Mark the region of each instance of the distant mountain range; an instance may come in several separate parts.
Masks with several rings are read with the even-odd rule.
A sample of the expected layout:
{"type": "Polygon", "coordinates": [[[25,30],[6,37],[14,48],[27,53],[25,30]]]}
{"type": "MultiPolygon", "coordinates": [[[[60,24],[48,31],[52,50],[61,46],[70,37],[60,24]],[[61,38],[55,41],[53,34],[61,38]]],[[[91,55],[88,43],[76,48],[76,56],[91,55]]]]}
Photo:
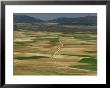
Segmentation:
{"type": "Polygon", "coordinates": [[[32,17],[25,15],[15,15],[13,16],[14,22],[15,23],[31,23],[40,22],[44,22],[42,20],[32,17]]]}
{"type": "Polygon", "coordinates": [[[62,17],[51,20],[49,20],[45,21],[38,18],[31,17],[26,15],[14,15],[14,23],[34,23],[45,22],[49,22],[61,24],[68,24],[72,25],[70,24],[84,25],[97,25],[97,16],[88,16],[82,17],[72,18],[62,17]]]}
{"type": "Polygon", "coordinates": [[[56,22],[62,24],[78,24],[82,25],[80,24],[85,25],[96,25],[97,23],[97,17],[95,16],[85,16],[87,17],[83,17],[73,18],[67,18],[63,17],[52,20],[49,22],[56,22]]]}

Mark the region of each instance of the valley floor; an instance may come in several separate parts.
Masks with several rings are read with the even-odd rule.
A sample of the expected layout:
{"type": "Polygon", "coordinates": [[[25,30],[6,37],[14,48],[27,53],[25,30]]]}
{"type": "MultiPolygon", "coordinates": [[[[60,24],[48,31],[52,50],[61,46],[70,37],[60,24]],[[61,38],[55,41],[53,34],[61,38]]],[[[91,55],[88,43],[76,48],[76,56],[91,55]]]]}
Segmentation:
{"type": "Polygon", "coordinates": [[[97,73],[97,35],[96,33],[88,32],[82,33],[84,32],[70,33],[51,32],[44,32],[26,31],[14,31],[14,68],[14,75],[96,75],[97,73]]]}

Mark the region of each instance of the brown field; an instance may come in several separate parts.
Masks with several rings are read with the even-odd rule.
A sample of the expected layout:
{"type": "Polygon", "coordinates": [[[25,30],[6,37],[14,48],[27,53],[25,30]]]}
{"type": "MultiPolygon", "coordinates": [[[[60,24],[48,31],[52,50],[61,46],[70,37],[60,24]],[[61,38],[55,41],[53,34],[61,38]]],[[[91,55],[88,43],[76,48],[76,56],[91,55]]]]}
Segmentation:
{"type": "Polygon", "coordinates": [[[14,68],[13,73],[15,75],[96,75],[97,73],[97,62],[96,64],[97,56],[97,38],[96,40],[97,34],[95,33],[91,33],[93,32],[87,33],[66,33],[48,32],[22,31],[14,31],[14,68]],[[88,60],[84,60],[85,57],[88,60]],[[60,42],[59,40],[60,38],[60,42]],[[85,61],[82,61],[83,60],[85,61]]]}

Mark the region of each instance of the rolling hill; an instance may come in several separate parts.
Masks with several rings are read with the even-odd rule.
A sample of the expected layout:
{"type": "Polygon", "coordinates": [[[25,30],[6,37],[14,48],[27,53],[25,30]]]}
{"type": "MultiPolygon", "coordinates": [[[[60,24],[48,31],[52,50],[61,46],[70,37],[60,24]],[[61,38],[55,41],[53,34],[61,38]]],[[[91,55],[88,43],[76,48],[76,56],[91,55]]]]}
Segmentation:
{"type": "Polygon", "coordinates": [[[87,16],[85,17],[72,18],[69,18],[63,17],[51,20],[48,22],[55,22],[61,24],[75,24],[79,25],[77,24],[82,25],[97,25],[97,17],[95,16],[87,16]]]}
{"type": "Polygon", "coordinates": [[[13,17],[14,21],[13,19],[14,23],[31,23],[40,22],[44,22],[40,19],[36,18],[25,15],[14,15],[13,17]]]}
{"type": "Polygon", "coordinates": [[[40,31],[55,32],[87,32],[85,31],[94,32],[98,31],[96,30],[97,28],[97,17],[95,16],[88,16],[75,18],[71,18],[61,17],[56,19],[44,21],[40,19],[24,15],[14,15],[14,30],[27,30],[36,31],[40,31]]]}
{"type": "Polygon", "coordinates": [[[14,15],[14,22],[17,23],[29,23],[42,22],[47,22],[56,23],[63,24],[67,24],[72,25],[70,24],[84,25],[97,25],[97,17],[95,16],[88,16],[82,17],[72,18],[62,17],[51,20],[44,21],[38,18],[31,17],[26,15],[14,15]]]}

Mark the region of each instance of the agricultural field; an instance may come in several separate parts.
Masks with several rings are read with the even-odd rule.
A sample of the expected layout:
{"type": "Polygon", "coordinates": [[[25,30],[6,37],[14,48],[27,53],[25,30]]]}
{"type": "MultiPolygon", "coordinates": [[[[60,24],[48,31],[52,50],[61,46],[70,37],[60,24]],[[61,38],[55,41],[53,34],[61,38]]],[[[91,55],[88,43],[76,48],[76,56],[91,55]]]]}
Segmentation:
{"type": "MultiPolygon", "coordinates": [[[[95,32],[58,32],[40,31],[22,30],[14,30],[14,60],[13,65],[14,63],[13,69],[14,75],[97,75],[97,33],[95,32]]],[[[68,26],[72,28],[74,27],[72,26],[68,26]]]]}

